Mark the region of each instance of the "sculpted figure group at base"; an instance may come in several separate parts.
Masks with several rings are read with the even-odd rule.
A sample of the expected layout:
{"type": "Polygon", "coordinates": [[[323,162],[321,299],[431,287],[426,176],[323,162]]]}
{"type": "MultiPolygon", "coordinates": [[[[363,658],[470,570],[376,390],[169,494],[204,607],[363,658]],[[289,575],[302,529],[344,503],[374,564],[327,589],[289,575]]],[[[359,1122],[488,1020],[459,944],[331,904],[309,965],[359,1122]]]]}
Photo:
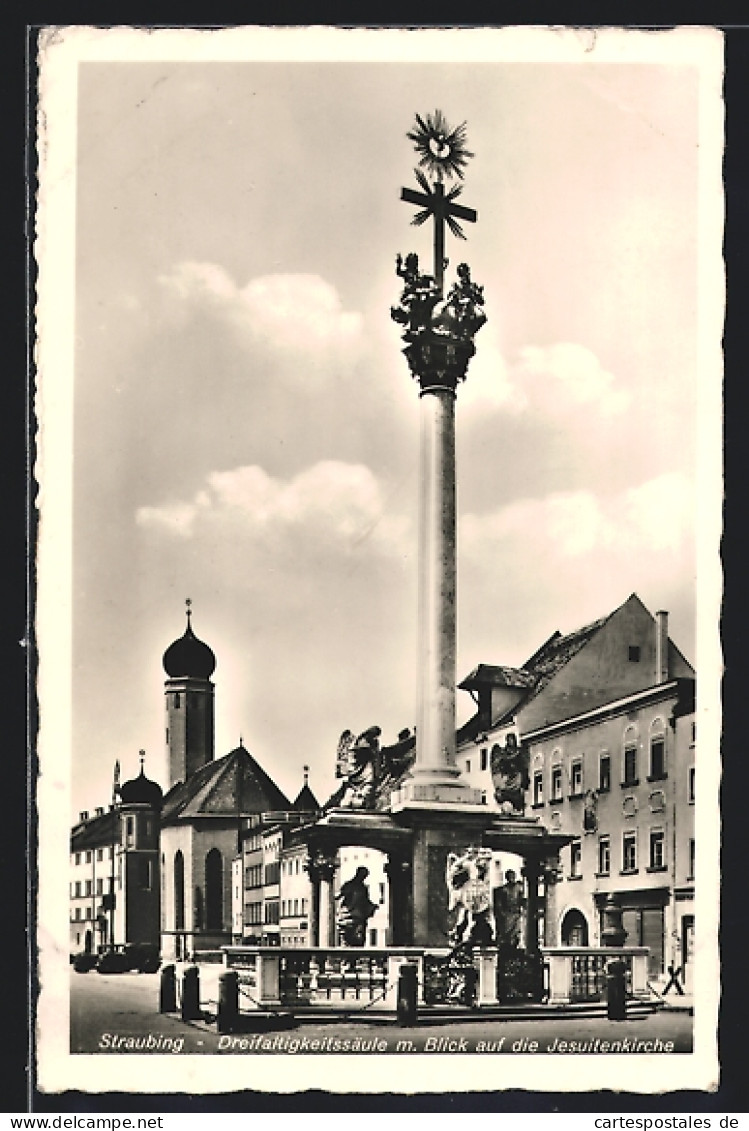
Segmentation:
{"type": "Polygon", "coordinates": [[[483,288],[471,281],[469,265],[462,263],[457,268],[458,280],[450,289],[444,302],[433,276],[419,273],[418,255],[410,252],[405,259],[399,254],[396,260],[396,274],[404,280],[404,287],[398,307],[391,307],[391,319],[406,327],[403,340],[412,341],[425,332],[469,342],[486,321],[486,316],[481,308],[484,304],[483,288]]]}

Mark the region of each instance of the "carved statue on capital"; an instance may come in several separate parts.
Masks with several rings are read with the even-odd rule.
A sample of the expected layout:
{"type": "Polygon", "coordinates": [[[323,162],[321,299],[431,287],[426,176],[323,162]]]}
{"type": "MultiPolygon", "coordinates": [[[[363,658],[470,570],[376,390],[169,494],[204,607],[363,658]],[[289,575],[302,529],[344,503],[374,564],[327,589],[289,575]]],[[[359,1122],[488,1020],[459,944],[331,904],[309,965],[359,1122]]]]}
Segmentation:
{"type": "Polygon", "coordinates": [[[457,267],[458,281],[453,284],[444,302],[439,287],[433,276],[420,273],[417,254],[409,253],[405,259],[399,254],[396,260],[396,274],[404,280],[404,286],[398,306],[391,307],[391,318],[405,328],[402,340],[411,343],[426,335],[449,345],[450,341],[470,342],[486,321],[486,316],[482,309],[484,302],[483,288],[472,281],[468,264],[462,263],[457,267]]]}
{"type": "Polygon", "coordinates": [[[320,849],[316,849],[307,856],[303,864],[303,868],[308,874],[312,882],[323,880],[331,883],[338,865],[337,852],[320,849]]]}
{"type": "Polygon", "coordinates": [[[522,816],[525,809],[525,793],[529,783],[527,750],[519,746],[515,733],[509,733],[504,745],[496,744],[491,748],[490,765],[493,783],[495,788],[495,798],[503,816],[522,816]]]}
{"type": "Polygon", "coordinates": [[[360,809],[370,809],[374,807],[376,787],[381,777],[381,764],[379,741],[380,727],[372,726],[355,738],[350,730],[344,731],[339,741],[336,774],[345,778],[344,791],[338,804],[341,808],[360,809]]]}

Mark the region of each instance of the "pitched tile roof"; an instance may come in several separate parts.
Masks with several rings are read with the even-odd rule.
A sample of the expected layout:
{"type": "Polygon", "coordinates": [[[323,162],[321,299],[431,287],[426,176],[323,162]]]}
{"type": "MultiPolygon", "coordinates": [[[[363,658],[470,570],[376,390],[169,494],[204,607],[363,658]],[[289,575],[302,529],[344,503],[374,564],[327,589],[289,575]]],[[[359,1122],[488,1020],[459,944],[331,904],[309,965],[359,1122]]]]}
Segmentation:
{"type": "Polygon", "coordinates": [[[289,810],[291,805],[288,799],[248,751],[241,745],[228,754],[205,765],[185,782],[178,783],[165,795],[162,811],[162,826],[176,823],[177,821],[203,817],[234,817],[270,811],[289,810]]]}

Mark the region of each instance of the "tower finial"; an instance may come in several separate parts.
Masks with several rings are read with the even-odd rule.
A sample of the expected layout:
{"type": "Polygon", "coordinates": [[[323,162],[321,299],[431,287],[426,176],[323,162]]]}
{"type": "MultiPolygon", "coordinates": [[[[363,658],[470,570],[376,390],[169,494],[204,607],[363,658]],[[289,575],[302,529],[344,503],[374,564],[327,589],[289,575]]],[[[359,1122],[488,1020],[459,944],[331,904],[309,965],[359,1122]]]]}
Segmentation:
{"type": "Polygon", "coordinates": [[[191,607],[192,603],[191,598],[187,597],[185,601],[186,607],[186,612],[188,623],[189,627],[191,622],[190,620],[192,613],[191,607]]]}
{"type": "Polygon", "coordinates": [[[144,775],[144,764],[146,753],[145,749],[139,749],[140,767],[140,773],[144,775]]]}
{"type": "Polygon", "coordinates": [[[309,765],[303,765],[304,785],[307,786],[309,777],[309,765]]]}

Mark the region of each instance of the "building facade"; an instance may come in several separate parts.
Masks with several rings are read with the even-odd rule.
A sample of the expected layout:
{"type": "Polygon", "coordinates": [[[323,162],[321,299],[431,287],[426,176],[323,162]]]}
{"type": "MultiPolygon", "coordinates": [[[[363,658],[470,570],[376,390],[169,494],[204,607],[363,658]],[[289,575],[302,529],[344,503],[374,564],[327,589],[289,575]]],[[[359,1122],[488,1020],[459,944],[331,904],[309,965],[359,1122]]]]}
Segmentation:
{"type": "Polygon", "coordinates": [[[487,795],[487,804],[496,805],[491,763],[512,735],[525,754],[525,815],[534,816],[552,831],[575,837],[562,853],[555,902],[555,920],[546,934],[562,945],[600,945],[602,903],[613,892],[622,908],[628,944],[650,947],[650,975],[657,980],[671,963],[683,966],[685,979],[690,980],[694,924],[695,679],[693,670],[669,639],[666,613],[650,614],[635,595],[609,616],[565,637],[556,634],[520,669],[481,665],[460,685],[472,693],[479,709],[463,730],[458,759],[464,774],[487,795]]]}

